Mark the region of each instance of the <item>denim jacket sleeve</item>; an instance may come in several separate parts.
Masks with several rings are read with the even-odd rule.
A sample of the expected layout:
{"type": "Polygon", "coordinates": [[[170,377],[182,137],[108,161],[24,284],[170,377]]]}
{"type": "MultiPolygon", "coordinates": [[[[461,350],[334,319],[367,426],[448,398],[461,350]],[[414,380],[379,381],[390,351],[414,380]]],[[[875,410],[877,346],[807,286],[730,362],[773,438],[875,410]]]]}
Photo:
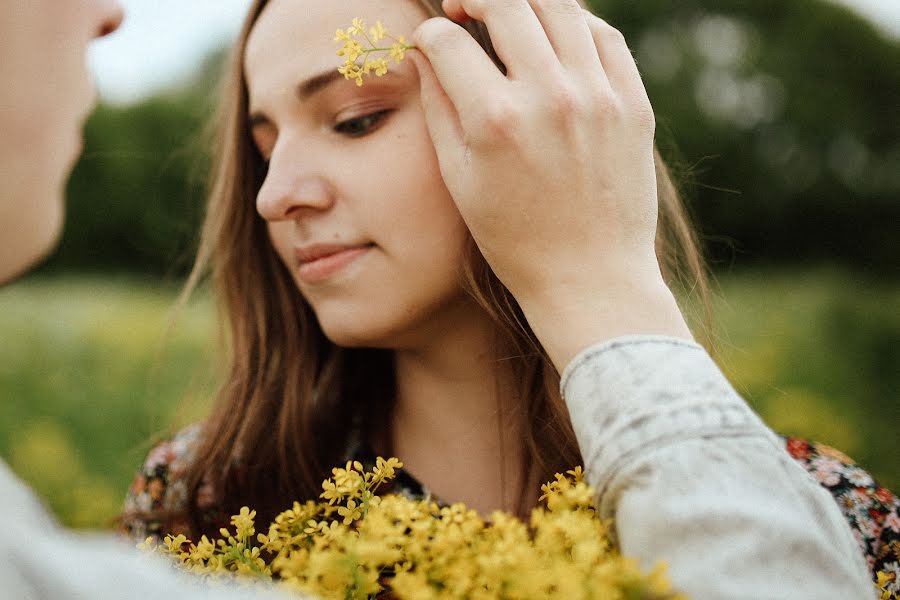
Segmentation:
{"type": "Polygon", "coordinates": [[[582,454],[588,483],[596,490],[600,516],[613,519],[616,538],[623,555],[638,558],[646,569],[665,560],[674,587],[695,600],[758,599],[870,599],[876,596],[859,549],[834,500],[784,450],[773,434],[735,391],[703,348],[690,341],[661,336],[624,336],[589,347],[573,359],[563,373],[561,386],[582,454]]]}

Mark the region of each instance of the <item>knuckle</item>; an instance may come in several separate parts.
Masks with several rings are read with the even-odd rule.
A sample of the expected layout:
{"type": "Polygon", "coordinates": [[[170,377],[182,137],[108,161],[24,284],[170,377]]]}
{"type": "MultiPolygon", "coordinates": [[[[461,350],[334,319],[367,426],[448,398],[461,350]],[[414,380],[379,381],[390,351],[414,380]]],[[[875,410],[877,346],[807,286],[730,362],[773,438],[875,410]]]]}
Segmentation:
{"type": "Polygon", "coordinates": [[[608,43],[618,43],[625,44],[625,38],[623,33],[603,19],[595,15],[589,11],[585,10],[585,17],[591,30],[608,43]]]}
{"type": "Polygon", "coordinates": [[[608,43],[627,45],[624,35],[621,31],[604,22],[604,25],[601,29],[601,35],[606,39],[608,43]]]}
{"type": "Polygon", "coordinates": [[[413,36],[413,40],[417,46],[427,52],[437,52],[449,50],[455,47],[458,43],[458,38],[459,34],[458,27],[445,19],[435,18],[431,18],[420,24],[413,36]]]}
{"type": "Polygon", "coordinates": [[[649,101],[639,101],[635,103],[633,114],[637,126],[646,131],[655,131],[656,125],[656,120],[655,113],[652,106],[649,101]]]}
{"type": "Polygon", "coordinates": [[[586,105],[578,88],[570,82],[563,80],[559,80],[552,86],[550,94],[550,100],[553,112],[561,121],[569,121],[574,119],[581,115],[585,112],[586,105]]]}
{"type": "Polygon", "coordinates": [[[489,141],[511,139],[518,130],[522,121],[519,112],[512,103],[504,100],[495,100],[481,108],[477,121],[476,126],[482,137],[489,141]]]}

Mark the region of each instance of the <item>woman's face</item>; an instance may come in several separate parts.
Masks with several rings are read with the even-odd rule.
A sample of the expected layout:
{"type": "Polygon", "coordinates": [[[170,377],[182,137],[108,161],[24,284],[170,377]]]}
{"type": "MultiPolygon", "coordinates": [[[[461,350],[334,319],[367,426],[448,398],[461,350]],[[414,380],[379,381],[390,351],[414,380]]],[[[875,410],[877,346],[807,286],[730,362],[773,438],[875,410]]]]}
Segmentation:
{"type": "Polygon", "coordinates": [[[368,79],[362,88],[335,73],[341,59],[336,56],[335,29],[347,27],[356,16],[371,24],[380,19],[393,34],[409,36],[426,15],[412,0],[274,0],[263,10],[248,40],[244,65],[250,100],[250,121],[257,150],[268,163],[268,172],[257,198],[257,210],[267,222],[272,243],[330,339],[338,345],[399,348],[424,342],[468,305],[458,279],[468,232],[443,182],[420,104],[418,74],[409,60],[393,67],[386,77],[368,79]]]}
{"type": "Polygon", "coordinates": [[[3,82],[0,91],[0,244],[0,283],[15,276],[49,251],[56,240],[62,223],[64,182],[81,148],[81,127],[94,102],[94,90],[86,69],[85,50],[90,41],[115,29],[123,18],[117,0],[4,0],[0,5],[0,63],[3,69],[3,82]]]}

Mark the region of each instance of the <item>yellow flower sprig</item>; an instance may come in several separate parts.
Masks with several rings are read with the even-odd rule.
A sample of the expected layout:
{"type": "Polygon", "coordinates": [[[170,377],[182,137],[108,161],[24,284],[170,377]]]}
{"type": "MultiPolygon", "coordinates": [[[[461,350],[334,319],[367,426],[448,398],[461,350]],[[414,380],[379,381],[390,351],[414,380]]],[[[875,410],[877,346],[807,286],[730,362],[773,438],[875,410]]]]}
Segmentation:
{"type": "Polygon", "coordinates": [[[336,30],[334,41],[342,44],[336,55],[344,57],[344,63],[337,69],[347,79],[355,79],[357,86],[363,85],[363,77],[371,75],[384,76],[388,71],[391,58],[398,66],[403,59],[407,50],[414,49],[415,45],[408,45],[403,35],[395,37],[386,30],[380,21],[367,30],[362,18],[354,18],[350,27],[336,30]],[[394,42],[387,46],[378,46],[387,39],[394,42]],[[381,57],[372,57],[378,53],[382,53],[381,57]]]}
{"type": "Polygon", "coordinates": [[[879,571],[877,574],[877,587],[879,595],[879,600],[896,600],[900,599],[900,583],[898,583],[898,577],[896,572],[891,572],[879,571]]]}
{"type": "Polygon", "coordinates": [[[393,479],[402,463],[395,458],[378,458],[371,472],[355,460],[332,470],[333,477],[324,482],[319,502],[296,503],[278,516],[265,533],[253,537],[255,512],[243,507],[231,522],[236,531],[220,530],[224,538],[211,541],[204,537],[195,545],[181,536],[168,536],[160,546],[145,541],[144,548],[169,556],[184,569],[206,578],[237,578],[245,584],[247,574],[274,581],[289,590],[324,600],[371,600],[377,598],[419,599],[552,599],[629,598],[637,600],[684,599],[672,593],[662,564],[648,574],[641,571],[636,561],[621,557],[609,538],[609,524],[600,520],[592,504],[593,493],[583,480],[580,466],[542,486],[544,505],[533,509],[528,525],[509,513],[495,511],[487,521],[461,503],[442,508],[429,499],[414,501],[396,494],[378,495],[379,486],[393,479]]]}

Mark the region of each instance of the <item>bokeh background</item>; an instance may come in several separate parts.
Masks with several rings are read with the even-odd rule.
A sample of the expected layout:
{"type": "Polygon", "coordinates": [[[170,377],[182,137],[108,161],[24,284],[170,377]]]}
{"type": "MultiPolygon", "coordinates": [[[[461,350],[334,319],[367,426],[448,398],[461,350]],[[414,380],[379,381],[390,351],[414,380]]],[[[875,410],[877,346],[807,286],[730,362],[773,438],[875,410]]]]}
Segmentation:
{"type": "MultiPolygon", "coordinates": [[[[735,385],[776,430],[825,442],[850,454],[887,486],[900,491],[900,275],[897,234],[900,206],[900,8],[894,0],[846,0],[846,5],[817,0],[642,0],[602,0],[595,3],[598,13],[624,32],[636,56],[658,115],[658,141],[677,174],[707,250],[714,279],[715,355],[735,385]]],[[[201,291],[184,310],[173,314],[174,300],[192,257],[202,211],[208,152],[203,127],[215,105],[222,62],[248,0],[123,1],[129,16],[121,32],[95,45],[90,58],[104,101],[87,124],[85,153],[69,184],[68,226],[59,250],[39,271],[0,292],[0,453],[42,496],[68,526],[107,527],[118,510],[132,475],[154,438],[203,415],[216,384],[217,322],[208,296],[201,291]]]]}

